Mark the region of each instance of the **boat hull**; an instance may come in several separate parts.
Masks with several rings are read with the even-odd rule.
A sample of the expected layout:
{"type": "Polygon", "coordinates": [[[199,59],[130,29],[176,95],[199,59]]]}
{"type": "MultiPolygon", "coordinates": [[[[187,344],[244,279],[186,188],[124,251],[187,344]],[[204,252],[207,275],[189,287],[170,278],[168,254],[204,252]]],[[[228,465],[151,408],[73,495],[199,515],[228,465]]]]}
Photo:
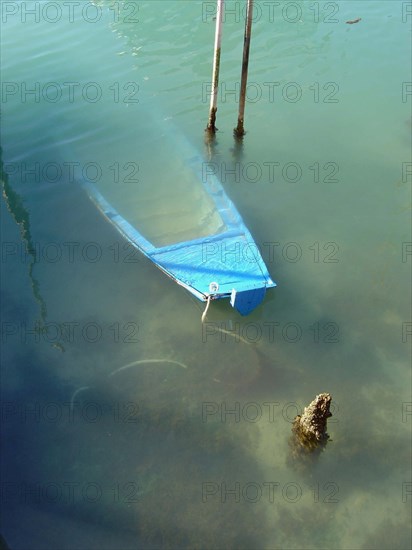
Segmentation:
{"type": "Polygon", "coordinates": [[[213,218],[214,222],[208,236],[207,228],[202,230],[202,236],[196,236],[198,231],[196,227],[191,231],[195,238],[181,239],[171,236],[164,240],[167,244],[155,243],[141,232],[138,219],[134,219],[117,209],[110,199],[91,182],[83,182],[89,196],[104,216],[132,245],[138,249],[170,277],[201,301],[229,298],[232,306],[243,315],[249,314],[264,298],[266,289],[277,286],[270,276],[256,244],[235,206],[214,174],[209,174],[206,179],[202,173],[203,159],[198,155],[191,154],[184,162],[190,173],[189,178],[192,186],[201,187],[204,194],[207,199],[209,211],[204,218],[213,218]]]}

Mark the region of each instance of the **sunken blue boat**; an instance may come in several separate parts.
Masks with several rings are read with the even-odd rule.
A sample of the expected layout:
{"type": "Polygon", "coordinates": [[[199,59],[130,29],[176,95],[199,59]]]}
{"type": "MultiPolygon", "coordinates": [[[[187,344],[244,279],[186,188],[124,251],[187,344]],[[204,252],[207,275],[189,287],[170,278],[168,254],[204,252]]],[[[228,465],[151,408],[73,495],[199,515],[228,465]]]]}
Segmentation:
{"type": "Polygon", "coordinates": [[[267,288],[277,286],[270,276],[256,244],[234,204],[229,198],[215,174],[205,171],[205,161],[192,147],[184,137],[175,135],[171,141],[169,131],[166,136],[157,136],[156,143],[146,143],[147,151],[139,147],[141,158],[145,158],[156,146],[156,162],[139,170],[139,182],[131,192],[121,186],[85,183],[88,194],[101,212],[130,243],[145,255],[164,272],[200,300],[204,302],[224,298],[230,299],[231,304],[241,315],[247,315],[263,301],[267,288]],[[167,179],[170,183],[152,184],[159,178],[167,179]]]}

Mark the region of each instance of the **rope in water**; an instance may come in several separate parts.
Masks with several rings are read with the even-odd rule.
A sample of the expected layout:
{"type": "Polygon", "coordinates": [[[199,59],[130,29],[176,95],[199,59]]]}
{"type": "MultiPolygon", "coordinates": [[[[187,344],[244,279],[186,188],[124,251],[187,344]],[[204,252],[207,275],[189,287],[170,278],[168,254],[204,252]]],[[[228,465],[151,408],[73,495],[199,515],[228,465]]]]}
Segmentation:
{"type": "Polygon", "coordinates": [[[209,295],[208,295],[206,307],[203,313],[201,318],[201,322],[203,323],[206,317],[208,309],[209,309],[211,299],[213,294],[217,293],[219,289],[219,284],[216,282],[211,282],[209,285],[209,295]]]}
{"type": "Polygon", "coordinates": [[[89,389],[89,386],[83,386],[74,391],[74,392],[71,398],[70,405],[70,411],[73,412],[74,401],[77,394],[81,392],[82,391],[89,389]]]}
{"type": "Polygon", "coordinates": [[[207,298],[207,302],[205,310],[203,313],[202,318],[202,323],[204,323],[206,318],[207,310],[208,310],[210,305],[210,301],[212,298],[212,294],[216,294],[217,291],[218,293],[219,287],[219,283],[216,283],[216,281],[212,281],[209,285],[209,295],[207,298]]]}
{"type": "Polygon", "coordinates": [[[207,312],[209,308],[211,299],[211,295],[209,295],[207,301],[206,307],[203,313],[201,318],[201,322],[204,323],[207,313],[207,312]]]}
{"type": "Polygon", "coordinates": [[[140,364],[149,363],[169,363],[178,365],[183,368],[187,369],[186,365],[178,361],[167,359],[142,359],[144,360],[140,360],[132,362],[121,367],[115,370],[108,375],[108,377],[111,377],[117,373],[123,370],[136,366],[140,364]]]}
{"type": "MultiPolygon", "coordinates": [[[[189,368],[183,363],[178,361],[167,359],[145,359],[141,360],[134,361],[123,366],[111,372],[108,376],[108,378],[112,377],[117,373],[121,371],[141,364],[150,363],[164,363],[175,364],[185,369],[189,368]]],[[[76,396],[81,392],[91,388],[92,386],[82,386],[74,391],[71,398],[70,403],[70,411],[73,412],[74,404],[76,396]]]]}

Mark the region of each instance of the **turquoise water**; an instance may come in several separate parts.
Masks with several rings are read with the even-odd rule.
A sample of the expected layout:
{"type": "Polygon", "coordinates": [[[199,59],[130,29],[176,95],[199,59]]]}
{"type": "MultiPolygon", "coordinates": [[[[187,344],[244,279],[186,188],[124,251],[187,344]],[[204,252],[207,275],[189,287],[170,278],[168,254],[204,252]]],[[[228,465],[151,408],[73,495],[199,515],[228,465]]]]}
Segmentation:
{"type": "MultiPolygon", "coordinates": [[[[216,143],[204,146],[214,34],[214,2],[169,1],[139,2],[2,2],[2,159],[3,163],[2,234],[2,533],[12,549],[168,548],[361,549],[405,549],[411,547],[410,394],[410,251],[411,19],[408,2],[389,1],[257,3],[253,31],[243,147],[235,144],[231,133],[237,119],[237,95],[243,40],[243,2],[226,2],[231,11],[224,26],[216,143]],[[161,196],[177,196],[181,159],[169,163],[159,145],[166,134],[178,151],[180,133],[205,156],[205,171],[214,169],[244,218],[278,287],[269,291],[262,306],[243,319],[226,302],[212,303],[205,325],[200,322],[203,306],[131,248],[95,209],[79,183],[85,177],[131,200],[152,185],[161,196]],[[322,454],[303,464],[293,462],[289,445],[292,419],[320,392],[331,392],[334,416],[327,423],[331,440],[322,454]],[[360,17],[359,24],[344,23],[360,17]]],[[[172,232],[180,225],[176,216],[169,223],[172,232]]]]}

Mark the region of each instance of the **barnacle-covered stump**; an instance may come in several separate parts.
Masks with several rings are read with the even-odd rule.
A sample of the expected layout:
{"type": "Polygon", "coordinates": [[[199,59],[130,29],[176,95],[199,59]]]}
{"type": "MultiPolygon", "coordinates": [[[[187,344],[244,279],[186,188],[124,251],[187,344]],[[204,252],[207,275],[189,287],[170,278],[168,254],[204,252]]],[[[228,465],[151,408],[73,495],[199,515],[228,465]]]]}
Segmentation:
{"type": "Polygon", "coordinates": [[[323,393],[316,396],[309,406],[305,408],[303,414],[296,416],[293,422],[292,429],[293,434],[290,443],[293,459],[303,459],[309,455],[316,454],[323,450],[327,443],[329,436],[326,431],[327,427],[327,419],[331,417],[330,406],[332,398],[330,394],[323,393]]]}

